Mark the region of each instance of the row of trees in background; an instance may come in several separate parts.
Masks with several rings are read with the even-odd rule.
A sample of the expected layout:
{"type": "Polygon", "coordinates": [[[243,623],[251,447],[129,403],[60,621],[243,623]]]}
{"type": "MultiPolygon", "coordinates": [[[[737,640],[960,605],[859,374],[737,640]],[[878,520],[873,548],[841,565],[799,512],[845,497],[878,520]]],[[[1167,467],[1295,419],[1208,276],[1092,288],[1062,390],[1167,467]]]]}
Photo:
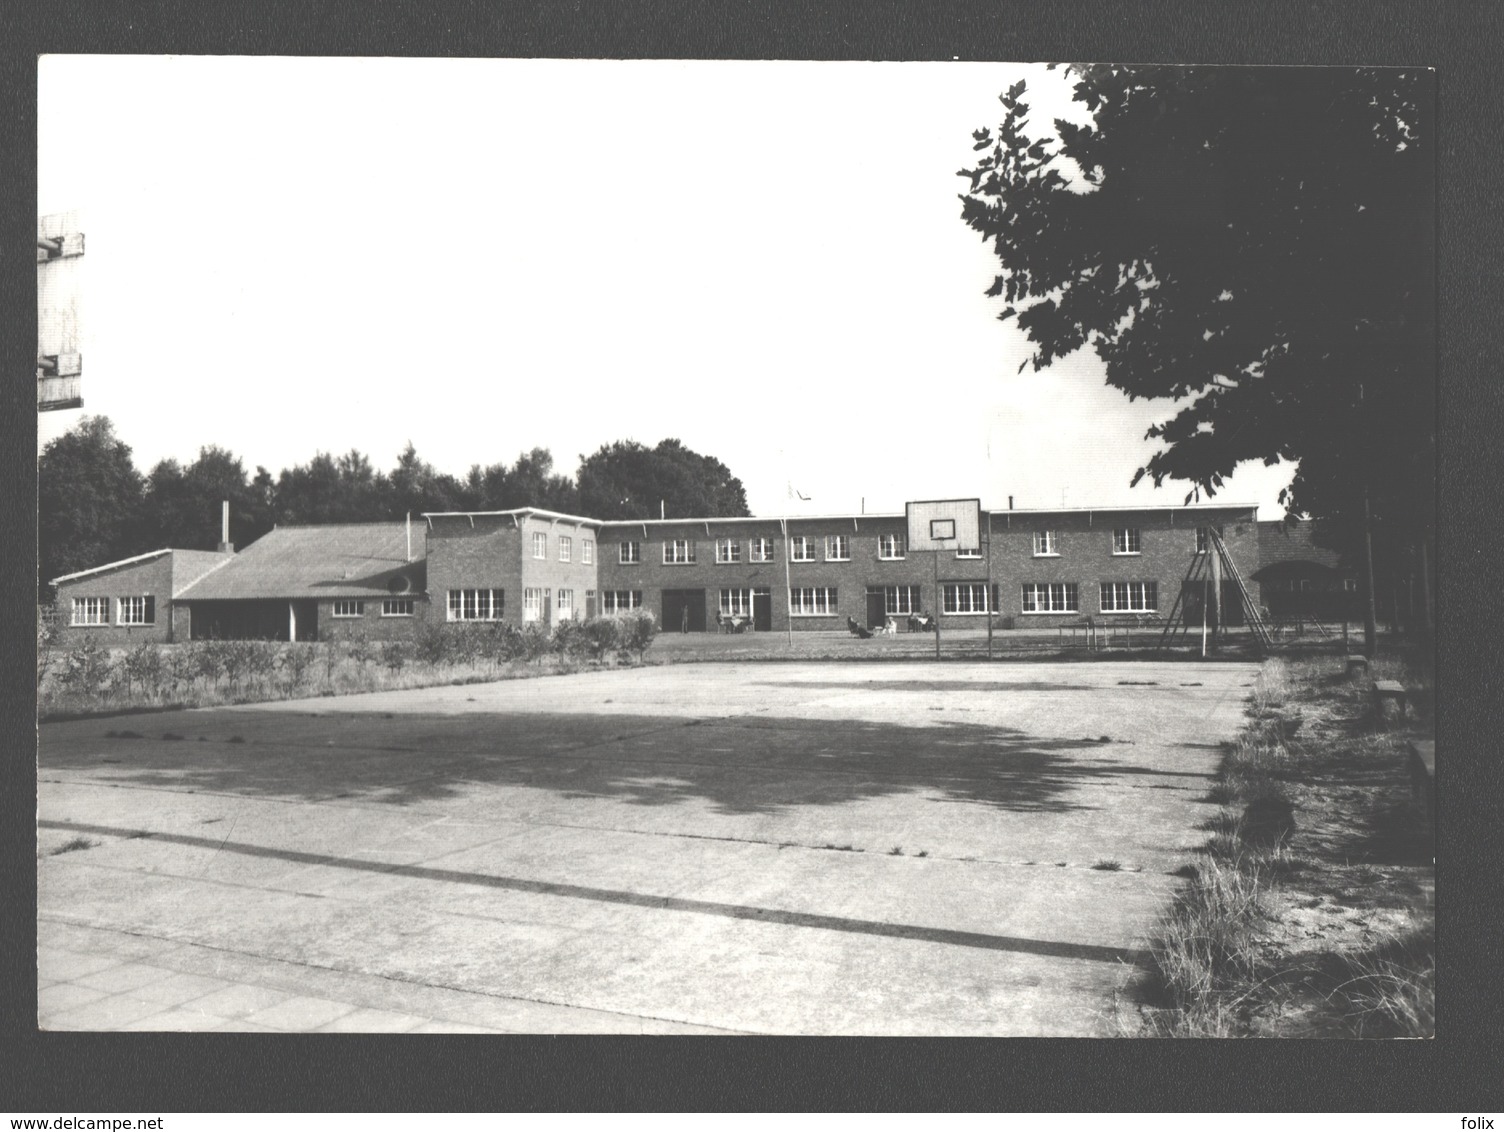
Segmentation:
{"type": "Polygon", "coordinates": [[[220,540],[221,501],[230,501],[230,541],[243,547],[277,525],[395,520],[425,512],[508,509],[529,506],[605,519],[655,518],[663,508],[669,516],[748,516],[744,486],[720,460],[694,452],[674,438],[650,448],[635,441],[617,441],[581,458],[575,478],[556,471],[551,451],[537,446],[508,464],[473,465],[463,479],[436,469],[408,445],[390,471],[377,470],[366,455],[355,449],[338,456],[322,453],[275,476],[263,466],[250,475],[239,457],[216,445],[205,446],[190,464],[166,458],[142,475],[135,466],[131,450],[106,417],[92,415],[46,446],[39,460],[38,504],[39,576],[41,581],[159,548],[214,549],[220,540]]]}
{"type": "Polygon", "coordinates": [[[1386,592],[1418,580],[1420,625],[1429,629],[1429,570],[1435,538],[1435,74],[1419,68],[1088,67],[1070,67],[1075,99],[1092,112],[1089,124],[1032,122],[1024,82],[1004,92],[1002,124],[975,132],[976,165],[963,171],[962,220],[989,242],[1003,269],[988,292],[1028,338],[1036,371],[1078,350],[1092,348],[1105,364],[1107,382],[1132,398],[1165,399],[1168,415],[1147,433],[1158,445],[1137,476],[1181,481],[1212,496],[1240,463],[1296,463],[1285,505],[1317,520],[1317,534],[1386,592]]]}

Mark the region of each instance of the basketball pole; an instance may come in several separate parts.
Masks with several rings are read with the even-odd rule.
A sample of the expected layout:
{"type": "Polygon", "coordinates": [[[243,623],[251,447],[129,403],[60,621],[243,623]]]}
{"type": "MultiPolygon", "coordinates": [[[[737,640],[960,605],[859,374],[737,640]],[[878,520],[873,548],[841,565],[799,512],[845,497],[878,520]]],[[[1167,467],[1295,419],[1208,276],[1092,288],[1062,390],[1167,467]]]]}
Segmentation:
{"type": "Polygon", "coordinates": [[[941,659],[940,632],[940,615],[943,604],[943,596],[940,589],[938,574],[938,566],[940,558],[940,550],[938,546],[934,551],[934,567],[936,610],[934,614],[935,630],[935,657],[937,661],[941,659]]]}
{"type": "Polygon", "coordinates": [[[996,613],[992,608],[992,574],[991,545],[992,525],[991,514],[989,510],[988,516],[986,548],[987,564],[987,579],[984,600],[984,604],[987,611],[987,654],[989,660],[993,659],[993,621],[996,613]]]}
{"type": "Polygon", "coordinates": [[[787,517],[780,519],[784,542],[785,582],[787,643],[789,648],[793,647],[792,630],[792,600],[790,566],[791,547],[788,534],[787,517]]]}

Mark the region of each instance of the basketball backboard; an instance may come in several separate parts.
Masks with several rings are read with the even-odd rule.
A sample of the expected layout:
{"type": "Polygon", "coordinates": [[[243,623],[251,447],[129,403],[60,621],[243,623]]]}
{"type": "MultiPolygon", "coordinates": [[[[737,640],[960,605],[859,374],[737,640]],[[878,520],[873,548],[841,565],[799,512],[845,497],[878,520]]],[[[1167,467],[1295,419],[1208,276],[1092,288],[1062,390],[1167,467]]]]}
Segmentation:
{"type": "Polygon", "coordinates": [[[39,411],[77,408],[83,406],[80,385],[82,364],[81,278],[84,243],[77,212],[39,217],[37,230],[38,320],[37,378],[39,411]]]}
{"type": "Polygon", "coordinates": [[[980,547],[980,499],[913,501],[906,503],[907,531],[907,544],[910,551],[973,549],[980,547]]]}

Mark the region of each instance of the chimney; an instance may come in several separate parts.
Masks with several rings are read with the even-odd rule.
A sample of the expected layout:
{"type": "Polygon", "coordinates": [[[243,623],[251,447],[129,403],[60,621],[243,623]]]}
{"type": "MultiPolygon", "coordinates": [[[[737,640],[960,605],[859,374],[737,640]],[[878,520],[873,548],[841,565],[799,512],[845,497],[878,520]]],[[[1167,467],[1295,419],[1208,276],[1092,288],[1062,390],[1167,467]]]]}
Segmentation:
{"type": "Polygon", "coordinates": [[[235,549],[234,544],[229,540],[230,502],[225,499],[222,503],[222,523],[221,540],[218,546],[218,552],[234,554],[235,549]]]}
{"type": "Polygon", "coordinates": [[[1010,511],[1014,509],[1014,498],[1011,494],[1008,497],[1008,508],[1010,511]]]}

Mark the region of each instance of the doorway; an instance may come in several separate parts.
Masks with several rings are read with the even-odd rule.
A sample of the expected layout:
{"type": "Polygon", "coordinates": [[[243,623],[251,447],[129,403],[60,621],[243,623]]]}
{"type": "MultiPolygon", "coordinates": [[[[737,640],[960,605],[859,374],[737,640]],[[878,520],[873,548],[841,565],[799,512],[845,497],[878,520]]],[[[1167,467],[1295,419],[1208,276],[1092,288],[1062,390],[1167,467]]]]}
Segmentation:
{"type": "Polygon", "coordinates": [[[662,631],[671,633],[681,631],[702,632],[706,630],[705,589],[664,589],[662,593],[662,631]]]}
{"type": "Polygon", "coordinates": [[[772,612],[771,589],[765,588],[753,588],[752,600],[753,631],[758,632],[767,632],[772,630],[772,612]]]}
{"type": "Polygon", "coordinates": [[[886,618],[885,592],[882,586],[867,586],[866,591],[866,605],[867,627],[874,630],[884,625],[886,618]]]}

